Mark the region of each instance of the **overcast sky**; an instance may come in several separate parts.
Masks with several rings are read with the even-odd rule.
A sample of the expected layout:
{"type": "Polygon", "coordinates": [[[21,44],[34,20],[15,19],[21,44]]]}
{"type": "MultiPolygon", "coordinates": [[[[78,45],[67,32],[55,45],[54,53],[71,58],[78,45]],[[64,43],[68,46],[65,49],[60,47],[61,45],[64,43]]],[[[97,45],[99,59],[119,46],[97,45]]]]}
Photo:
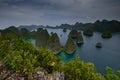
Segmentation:
{"type": "Polygon", "coordinates": [[[15,26],[22,25],[29,25],[33,24],[40,25],[49,25],[53,26],[62,24],[63,23],[73,24],[76,22],[82,22],[84,23],[89,22],[93,22],[99,19],[100,20],[104,19],[111,20],[120,20],[120,0],[0,0],[0,28],[7,27],[11,25],[17,25],[15,26]]]}

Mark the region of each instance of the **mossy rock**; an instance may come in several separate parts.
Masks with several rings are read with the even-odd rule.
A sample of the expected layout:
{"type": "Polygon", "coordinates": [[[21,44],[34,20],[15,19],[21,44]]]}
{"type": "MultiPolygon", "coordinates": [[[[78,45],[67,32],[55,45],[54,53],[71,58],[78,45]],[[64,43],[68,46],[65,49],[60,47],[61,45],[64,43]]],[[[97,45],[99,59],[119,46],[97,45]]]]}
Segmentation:
{"type": "Polygon", "coordinates": [[[53,33],[47,41],[47,45],[46,45],[48,49],[50,49],[52,51],[57,53],[60,52],[61,48],[60,41],[58,36],[57,33],[53,33]]]}
{"type": "Polygon", "coordinates": [[[71,31],[68,36],[69,37],[73,38],[71,39],[76,39],[78,34],[77,30],[71,30],[71,31]]]}
{"type": "Polygon", "coordinates": [[[93,36],[93,30],[88,28],[89,29],[85,29],[83,32],[84,35],[89,36],[93,36]]]}
{"type": "Polygon", "coordinates": [[[77,37],[77,41],[76,42],[78,46],[84,43],[83,38],[80,32],[77,37]]]}
{"type": "Polygon", "coordinates": [[[72,37],[69,37],[65,45],[65,52],[69,54],[75,53],[73,52],[76,50],[76,46],[71,38],[72,37]]]}
{"type": "Polygon", "coordinates": [[[45,29],[39,28],[36,35],[36,46],[41,47],[46,46],[47,41],[49,38],[50,37],[48,31],[45,29]]]}
{"type": "Polygon", "coordinates": [[[102,38],[111,38],[112,37],[112,33],[108,31],[102,33],[102,38]]]}
{"type": "Polygon", "coordinates": [[[102,48],[102,43],[96,43],[96,47],[98,48],[102,48]]]}

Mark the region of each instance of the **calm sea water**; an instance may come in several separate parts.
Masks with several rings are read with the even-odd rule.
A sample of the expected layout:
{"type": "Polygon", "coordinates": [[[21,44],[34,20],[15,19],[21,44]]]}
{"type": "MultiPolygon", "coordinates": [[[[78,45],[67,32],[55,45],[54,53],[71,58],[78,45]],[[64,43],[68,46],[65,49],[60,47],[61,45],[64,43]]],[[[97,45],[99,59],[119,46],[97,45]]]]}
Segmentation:
{"type": "MultiPolygon", "coordinates": [[[[84,43],[82,46],[76,48],[76,52],[73,54],[69,55],[63,52],[62,52],[56,55],[62,58],[62,62],[63,60],[64,62],[69,60],[75,58],[76,55],[79,55],[82,61],[83,59],[86,62],[92,62],[94,63],[97,70],[101,72],[104,72],[106,66],[111,66],[109,67],[113,68],[114,71],[119,69],[120,71],[120,46],[119,48],[120,44],[120,33],[117,33],[113,34],[113,37],[109,39],[104,39],[101,37],[101,33],[95,32],[94,31],[94,35],[92,37],[88,37],[83,35],[84,43]],[[101,42],[103,46],[102,48],[99,48],[101,49],[95,47],[95,46],[97,42],[101,42]]],[[[62,29],[47,29],[49,33],[54,32],[56,32],[58,35],[60,39],[61,45],[65,45],[66,41],[68,37],[68,35],[70,31],[71,30],[67,30],[67,31],[65,34],[62,29]]]]}

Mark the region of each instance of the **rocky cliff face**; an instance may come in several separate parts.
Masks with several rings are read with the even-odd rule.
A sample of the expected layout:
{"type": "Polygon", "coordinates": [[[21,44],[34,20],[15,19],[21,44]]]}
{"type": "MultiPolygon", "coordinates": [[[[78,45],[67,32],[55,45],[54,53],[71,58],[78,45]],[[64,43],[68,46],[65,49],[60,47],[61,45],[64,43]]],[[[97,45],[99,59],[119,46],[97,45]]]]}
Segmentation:
{"type": "Polygon", "coordinates": [[[84,35],[89,36],[93,36],[93,30],[88,28],[86,28],[83,33],[84,35]]]}
{"type": "Polygon", "coordinates": [[[77,37],[77,42],[76,40],[77,45],[83,44],[84,40],[83,42],[83,38],[80,32],[77,37]]]}
{"type": "Polygon", "coordinates": [[[77,30],[71,30],[71,31],[68,36],[74,39],[77,38],[78,33],[77,30]]]}
{"type": "Polygon", "coordinates": [[[46,46],[47,41],[49,38],[50,37],[47,30],[45,29],[40,28],[37,30],[36,39],[36,46],[40,47],[45,46],[46,46]]]}
{"type": "Polygon", "coordinates": [[[96,47],[98,48],[102,48],[102,43],[98,42],[97,44],[96,42],[96,47]]]}
{"type": "Polygon", "coordinates": [[[60,52],[61,44],[60,46],[60,41],[58,35],[55,33],[53,33],[47,41],[47,48],[51,50],[52,50],[52,51],[57,53],[60,52]]]}
{"type": "Polygon", "coordinates": [[[65,45],[65,52],[69,54],[71,54],[76,50],[76,46],[71,38],[72,37],[69,37],[65,45]]]}
{"type": "Polygon", "coordinates": [[[112,33],[108,31],[102,33],[102,38],[111,38],[112,37],[112,33]]]}

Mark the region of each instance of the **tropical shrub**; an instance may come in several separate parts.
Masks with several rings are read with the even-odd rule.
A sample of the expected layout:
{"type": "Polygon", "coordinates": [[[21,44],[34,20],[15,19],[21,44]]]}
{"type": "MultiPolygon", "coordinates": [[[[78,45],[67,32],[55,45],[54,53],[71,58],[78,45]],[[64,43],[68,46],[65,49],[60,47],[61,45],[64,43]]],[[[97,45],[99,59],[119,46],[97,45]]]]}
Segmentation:
{"type": "Polygon", "coordinates": [[[65,69],[64,67],[65,75],[67,80],[105,80],[105,79],[101,74],[96,72],[94,68],[94,64],[90,62],[86,63],[79,59],[81,58],[77,57],[76,58],[70,61],[65,64],[65,69]]]}

